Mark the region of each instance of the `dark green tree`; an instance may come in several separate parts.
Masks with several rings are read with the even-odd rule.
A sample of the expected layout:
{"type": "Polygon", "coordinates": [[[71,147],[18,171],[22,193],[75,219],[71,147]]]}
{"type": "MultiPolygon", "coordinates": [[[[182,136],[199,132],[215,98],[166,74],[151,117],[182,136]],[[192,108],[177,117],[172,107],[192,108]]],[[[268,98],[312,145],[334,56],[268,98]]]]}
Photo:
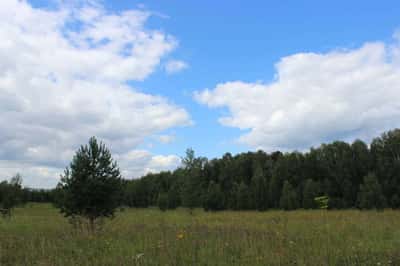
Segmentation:
{"type": "Polygon", "coordinates": [[[213,181],[211,181],[208,188],[206,195],[205,193],[204,199],[203,206],[206,211],[210,210],[213,211],[222,210],[224,206],[223,203],[224,198],[221,190],[219,184],[217,184],[213,181]]]}
{"type": "Polygon", "coordinates": [[[360,190],[358,194],[358,207],[362,209],[370,209],[374,208],[377,209],[381,209],[385,207],[385,203],[386,201],[382,191],[382,188],[375,174],[374,173],[370,173],[364,177],[364,183],[360,186],[360,190]]]}
{"type": "Polygon", "coordinates": [[[206,188],[207,184],[204,182],[203,177],[204,172],[203,169],[207,161],[206,158],[200,157],[196,157],[193,149],[190,148],[186,150],[186,156],[182,159],[182,163],[185,176],[182,192],[182,204],[189,209],[189,212],[192,213],[193,209],[197,207],[201,207],[202,200],[202,196],[206,188]]]}
{"type": "Polygon", "coordinates": [[[299,206],[297,194],[295,190],[291,184],[286,180],[283,185],[282,192],[280,200],[280,207],[285,210],[293,210],[298,208],[299,206]]]}
{"type": "Polygon", "coordinates": [[[95,222],[98,218],[107,217],[113,217],[118,206],[120,205],[123,193],[121,176],[117,163],[113,160],[110,152],[102,142],[98,143],[95,137],[91,137],[88,145],[81,146],[74,156],[70,165],[65,171],[58,186],[58,188],[62,195],[57,205],[66,217],[82,217],[88,220],[91,231],[95,230],[95,222]]]}
{"type": "Polygon", "coordinates": [[[371,156],[373,159],[373,170],[381,185],[382,185],[383,193],[388,200],[389,207],[396,208],[400,208],[400,134],[400,129],[396,129],[383,133],[381,136],[374,139],[371,144],[371,156]]]}
{"type": "Polygon", "coordinates": [[[312,209],[317,208],[317,203],[316,205],[315,199],[320,193],[319,187],[317,182],[316,182],[311,179],[307,179],[305,182],[303,190],[303,208],[308,209],[312,209]]]}
{"type": "Polygon", "coordinates": [[[267,209],[268,207],[268,189],[267,182],[263,174],[263,171],[261,167],[257,167],[255,171],[254,175],[252,179],[251,186],[253,197],[254,204],[253,202],[253,204],[257,210],[262,211],[267,209]]]}
{"type": "Polygon", "coordinates": [[[280,202],[279,203],[280,199],[282,190],[282,182],[280,178],[277,176],[275,175],[274,174],[270,180],[268,188],[269,188],[268,199],[269,197],[269,203],[271,208],[279,208],[280,202]]]}
{"type": "Polygon", "coordinates": [[[166,211],[168,207],[168,194],[166,193],[160,193],[157,200],[157,204],[158,206],[161,211],[166,211]]]}
{"type": "Polygon", "coordinates": [[[23,200],[22,179],[21,174],[17,174],[13,177],[12,177],[10,181],[4,181],[0,183],[0,214],[4,217],[10,217],[12,213],[13,208],[14,208],[19,204],[21,204],[23,200]]]}
{"type": "Polygon", "coordinates": [[[238,211],[239,210],[247,210],[252,208],[251,203],[252,205],[251,196],[251,195],[249,187],[243,182],[241,182],[237,189],[236,202],[238,211]]]}
{"type": "Polygon", "coordinates": [[[176,209],[179,205],[180,207],[180,192],[178,184],[175,184],[171,186],[168,192],[168,208],[171,209],[176,209]]]}

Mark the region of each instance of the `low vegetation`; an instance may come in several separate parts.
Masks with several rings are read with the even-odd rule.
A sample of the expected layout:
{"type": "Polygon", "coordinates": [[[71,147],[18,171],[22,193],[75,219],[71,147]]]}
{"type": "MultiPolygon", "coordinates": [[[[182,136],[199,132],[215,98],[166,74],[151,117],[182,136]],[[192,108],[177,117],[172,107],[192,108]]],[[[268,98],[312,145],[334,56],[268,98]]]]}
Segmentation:
{"type": "Polygon", "coordinates": [[[185,209],[163,212],[155,208],[141,209],[127,209],[117,215],[115,219],[105,221],[102,231],[94,235],[83,230],[75,230],[59,212],[49,204],[29,204],[22,208],[17,208],[10,220],[0,220],[0,265],[132,265],[296,265],[400,265],[400,213],[392,210],[376,211],[341,210],[328,211],[320,210],[276,211],[259,212],[255,211],[234,211],[206,212],[196,208],[191,216],[185,209]]]}

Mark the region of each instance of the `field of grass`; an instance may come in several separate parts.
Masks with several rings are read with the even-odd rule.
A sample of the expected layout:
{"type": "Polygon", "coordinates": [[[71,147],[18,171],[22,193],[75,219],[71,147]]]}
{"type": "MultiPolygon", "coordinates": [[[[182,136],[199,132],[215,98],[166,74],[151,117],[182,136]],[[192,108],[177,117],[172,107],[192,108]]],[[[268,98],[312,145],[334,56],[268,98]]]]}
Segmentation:
{"type": "Polygon", "coordinates": [[[400,265],[400,212],[389,210],[382,212],[368,211],[362,212],[354,210],[344,211],[297,211],[237,212],[229,211],[209,213],[197,209],[192,216],[185,210],[168,211],[163,213],[156,209],[128,209],[118,214],[115,219],[105,222],[102,231],[95,235],[73,229],[66,219],[61,216],[55,208],[45,204],[36,204],[15,210],[14,216],[9,220],[0,219],[0,265],[400,265]]]}

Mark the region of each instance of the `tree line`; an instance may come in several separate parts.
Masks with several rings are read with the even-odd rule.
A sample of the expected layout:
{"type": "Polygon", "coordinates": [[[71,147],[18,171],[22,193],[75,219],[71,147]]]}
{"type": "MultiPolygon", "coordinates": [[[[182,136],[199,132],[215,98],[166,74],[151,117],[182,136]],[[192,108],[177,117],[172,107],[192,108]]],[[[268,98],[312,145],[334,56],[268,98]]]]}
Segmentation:
{"type": "Polygon", "coordinates": [[[188,149],[180,167],[176,170],[154,174],[150,173],[139,179],[125,180],[123,203],[128,206],[137,207],[159,206],[163,210],[176,208],[180,206],[190,208],[202,207],[206,210],[258,210],[277,209],[292,210],[301,208],[308,209],[321,208],[319,200],[325,200],[327,209],[357,208],[362,209],[400,208],[400,128],[383,133],[368,145],[359,139],[350,144],[339,140],[313,148],[306,152],[289,152],[283,153],[279,151],[268,153],[262,151],[242,153],[234,156],[228,153],[217,159],[209,160],[203,157],[196,157],[193,149],[188,149]]]}
{"type": "Polygon", "coordinates": [[[13,208],[20,205],[23,205],[29,202],[45,203],[46,202],[54,202],[55,198],[56,190],[34,189],[27,187],[22,187],[22,176],[18,173],[9,180],[0,181],[0,215],[4,217],[10,217],[13,208]]]}
{"type": "Polygon", "coordinates": [[[138,179],[122,179],[116,162],[112,159],[111,154],[102,142],[98,143],[94,137],[90,139],[89,145],[81,146],[74,157],[69,167],[67,167],[57,188],[50,190],[35,190],[22,187],[22,178],[18,174],[9,181],[0,182],[0,210],[2,215],[9,215],[14,206],[28,202],[53,202],[65,216],[74,218],[80,216],[86,217],[92,225],[98,217],[112,217],[117,207],[125,206],[144,208],[157,205],[161,210],[173,209],[184,206],[190,210],[201,207],[208,211],[227,210],[253,210],[282,209],[286,210],[323,208],[334,209],[356,208],[365,209],[400,208],[400,128],[383,133],[368,145],[359,139],[351,143],[337,141],[312,148],[306,152],[289,152],[283,153],[279,151],[268,153],[261,151],[241,153],[234,156],[228,153],[219,158],[209,160],[204,157],[197,157],[192,149],[188,149],[180,167],[175,170],[158,173],[150,173],[138,179]]]}

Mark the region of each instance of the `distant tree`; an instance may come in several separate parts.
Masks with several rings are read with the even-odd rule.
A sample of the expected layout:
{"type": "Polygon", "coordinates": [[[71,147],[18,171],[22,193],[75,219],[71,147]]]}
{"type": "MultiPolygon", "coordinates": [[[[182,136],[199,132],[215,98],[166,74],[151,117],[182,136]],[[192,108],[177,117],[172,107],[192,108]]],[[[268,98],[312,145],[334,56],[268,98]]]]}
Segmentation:
{"type": "Polygon", "coordinates": [[[393,194],[395,195],[392,195],[390,202],[390,206],[395,209],[396,209],[400,208],[400,198],[397,194],[393,194]]]}
{"type": "Polygon", "coordinates": [[[280,207],[285,210],[293,210],[297,208],[298,208],[299,204],[298,203],[298,199],[297,194],[295,190],[291,184],[286,180],[284,183],[280,200],[280,207]]]}
{"type": "Polygon", "coordinates": [[[271,208],[279,208],[280,206],[280,200],[282,189],[282,182],[280,178],[277,175],[273,175],[271,179],[270,180],[268,188],[269,188],[268,199],[269,197],[269,203],[271,208]]]}
{"type": "Polygon", "coordinates": [[[311,179],[307,179],[305,182],[303,190],[303,208],[308,209],[318,208],[317,207],[317,203],[316,205],[315,199],[319,194],[320,193],[318,183],[317,183],[311,179]]]}
{"type": "Polygon", "coordinates": [[[166,193],[160,193],[157,200],[157,204],[160,210],[162,211],[166,211],[168,208],[168,194],[166,193]]]}
{"type": "Polygon", "coordinates": [[[177,184],[175,184],[171,186],[168,192],[168,208],[171,209],[176,209],[180,204],[180,192],[179,188],[177,184]]]}
{"type": "Polygon", "coordinates": [[[257,167],[251,182],[251,186],[252,190],[254,204],[253,204],[257,210],[262,211],[267,209],[268,207],[268,187],[267,182],[263,174],[263,171],[261,167],[257,167]]]}
{"type": "Polygon", "coordinates": [[[98,218],[107,217],[113,217],[116,209],[120,205],[123,193],[121,176],[117,163],[113,160],[110,152],[102,142],[98,143],[95,137],[91,137],[88,145],[83,146],[77,151],[70,164],[66,169],[58,186],[61,196],[57,205],[66,217],[82,217],[87,219],[89,223],[89,229],[93,232],[95,228],[95,222],[98,218]]]}
{"type": "Polygon", "coordinates": [[[299,152],[288,152],[284,154],[280,152],[266,153],[262,151],[241,153],[234,155],[227,153],[220,158],[208,159],[196,156],[193,149],[188,149],[185,156],[182,160],[182,166],[169,173],[148,174],[139,180],[131,180],[126,182],[125,196],[126,204],[130,206],[145,207],[156,205],[160,193],[168,193],[168,208],[174,208],[178,206],[185,206],[191,210],[204,204],[217,186],[221,192],[223,209],[254,209],[263,210],[267,208],[323,208],[334,209],[359,207],[359,199],[364,198],[366,194],[359,193],[361,184],[365,192],[364,177],[370,172],[375,173],[377,180],[386,199],[386,207],[400,208],[400,129],[396,129],[384,133],[369,145],[358,139],[350,144],[340,141],[324,144],[303,153],[299,152]]]}
{"type": "Polygon", "coordinates": [[[237,189],[236,201],[237,205],[237,209],[242,210],[247,210],[252,208],[251,203],[252,203],[251,199],[251,195],[249,187],[243,182],[241,182],[237,189]]]}
{"type": "Polygon", "coordinates": [[[182,166],[183,164],[184,169],[192,169],[196,167],[196,162],[195,151],[191,148],[187,148],[185,152],[185,157],[181,158],[182,166]]]}
{"type": "Polygon", "coordinates": [[[358,194],[358,207],[362,209],[370,209],[374,208],[376,209],[380,209],[384,208],[385,204],[385,198],[382,192],[382,188],[376,177],[374,173],[370,173],[364,177],[364,183],[360,186],[360,190],[358,194]]]}
{"type": "Polygon", "coordinates": [[[400,129],[395,129],[384,133],[379,137],[375,138],[370,145],[371,155],[373,159],[373,170],[382,187],[383,193],[388,200],[389,206],[393,208],[400,208],[400,202],[399,198],[400,192],[400,129]]]}
{"type": "Polygon", "coordinates": [[[12,213],[13,207],[14,209],[17,205],[22,203],[23,197],[22,183],[22,179],[21,175],[17,173],[14,177],[11,178],[9,182],[8,181],[4,181],[0,183],[0,214],[4,217],[10,217],[12,213]]]}
{"type": "Polygon", "coordinates": [[[213,211],[222,210],[224,205],[223,204],[224,197],[219,185],[220,184],[217,184],[213,181],[211,181],[208,188],[207,192],[204,197],[204,199],[203,206],[206,211],[210,210],[213,211]]]}
{"type": "Polygon", "coordinates": [[[192,213],[193,209],[201,206],[201,201],[203,190],[203,186],[207,185],[202,182],[203,169],[206,162],[206,158],[200,157],[196,157],[193,149],[190,148],[186,150],[186,156],[182,160],[182,164],[184,168],[185,178],[183,185],[182,196],[182,204],[189,209],[189,212],[192,213]]]}

